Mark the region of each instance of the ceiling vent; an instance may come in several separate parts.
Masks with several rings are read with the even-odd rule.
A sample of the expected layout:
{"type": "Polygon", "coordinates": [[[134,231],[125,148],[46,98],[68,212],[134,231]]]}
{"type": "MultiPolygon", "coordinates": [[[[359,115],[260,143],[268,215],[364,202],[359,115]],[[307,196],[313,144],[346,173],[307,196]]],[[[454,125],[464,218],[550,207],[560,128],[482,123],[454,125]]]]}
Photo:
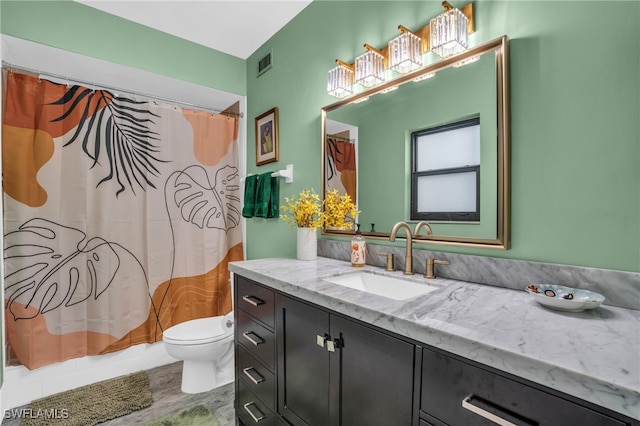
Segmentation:
{"type": "Polygon", "coordinates": [[[268,53],[258,60],[257,77],[261,76],[263,74],[267,71],[272,68],[272,51],[268,52],[268,53]]]}

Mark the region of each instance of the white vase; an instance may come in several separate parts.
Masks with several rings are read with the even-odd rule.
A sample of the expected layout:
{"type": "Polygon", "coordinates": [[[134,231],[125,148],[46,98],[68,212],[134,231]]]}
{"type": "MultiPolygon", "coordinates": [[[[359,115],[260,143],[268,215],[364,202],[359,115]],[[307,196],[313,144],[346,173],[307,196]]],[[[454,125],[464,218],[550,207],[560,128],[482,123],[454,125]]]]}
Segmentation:
{"type": "Polygon", "coordinates": [[[297,259],[302,260],[315,260],[317,257],[317,231],[314,229],[297,227],[297,259]]]}

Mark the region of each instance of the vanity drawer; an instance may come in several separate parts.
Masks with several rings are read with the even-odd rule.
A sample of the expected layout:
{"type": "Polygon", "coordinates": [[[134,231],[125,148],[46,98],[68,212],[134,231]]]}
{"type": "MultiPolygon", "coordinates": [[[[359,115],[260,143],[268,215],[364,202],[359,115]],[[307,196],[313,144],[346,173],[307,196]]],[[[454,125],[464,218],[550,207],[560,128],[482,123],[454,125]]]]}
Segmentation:
{"type": "Polygon", "coordinates": [[[274,333],[258,323],[251,317],[242,311],[236,311],[237,325],[237,342],[241,345],[262,362],[272,371],[275,367],[275,337],[274,333]]]}
{"type": "Polygon", "coordinates": [[[486,417],[496,416],[516,425],[577,425],[622,426],[624,423],[586,407],[492,372],[427,349],[423,349],[421,396],[420,410],[447,424],[456,426],[471,425],[476,426],[497,424],[486,417]]]}
{"type": "Polygon", "coordinates": [[[251,391],[267,405],[271,410],[275,410],[275,376],[245,349],[241,346],[238,346],[238,354],[237,375],[251,391]]]}
{"type": "Polygon", "coordinates": [[[273,412],[268,409],[262,401],[258,398],[240,381],[238,385],[239,394],[236,396],[237,406],[237,415],[246,426],[258,424],[261,426],[275,426],[275,418],[273,412]]]}
{"type": "Polygon", "coordinates": [[[236,275],[236,290],[237,296],[236,303],[236,307],[246,312],[272,329],[275,324],[274,292],[244,277],[236,275]]]}

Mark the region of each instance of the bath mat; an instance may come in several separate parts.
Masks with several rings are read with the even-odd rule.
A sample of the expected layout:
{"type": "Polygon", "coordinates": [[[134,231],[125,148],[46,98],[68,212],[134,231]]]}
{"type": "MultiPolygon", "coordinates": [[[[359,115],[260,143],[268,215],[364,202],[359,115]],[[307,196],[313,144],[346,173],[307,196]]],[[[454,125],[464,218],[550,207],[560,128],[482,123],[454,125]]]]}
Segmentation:
{"type": "Polygon", "coordinates": [[[169,415],[145,424],[144,426],[220,426],[220,423],[206,407],[202,405],[197,405],[169,415]]]}
{"type": "Polygon", "coordinates": [[[149,406],[153,403],[152,393],[149,386],[149,381],[147,373],[144,371],[92,384],[36,400],[29,404],[29,415],[22,419],[21,426],[46,426],[53,425],[76,426],[90,426],[125,415],[149,406]]]}

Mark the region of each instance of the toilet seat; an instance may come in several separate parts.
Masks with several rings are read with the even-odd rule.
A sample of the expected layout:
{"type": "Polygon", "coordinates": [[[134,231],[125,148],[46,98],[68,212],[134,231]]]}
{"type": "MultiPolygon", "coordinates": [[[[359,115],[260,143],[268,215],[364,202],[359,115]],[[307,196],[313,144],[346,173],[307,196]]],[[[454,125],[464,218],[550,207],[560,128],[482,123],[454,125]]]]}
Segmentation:
{"type": "Polygon", "coordinates": [[[233,336],[233,326],[226,326],[226,316],[219,316],[215,317],[210,317],[191,320],[175,325],[164,331],[163,336],[163,341],[170,344],[179,345],[197,345],[210,343],[222,340],[233,336]]]}

